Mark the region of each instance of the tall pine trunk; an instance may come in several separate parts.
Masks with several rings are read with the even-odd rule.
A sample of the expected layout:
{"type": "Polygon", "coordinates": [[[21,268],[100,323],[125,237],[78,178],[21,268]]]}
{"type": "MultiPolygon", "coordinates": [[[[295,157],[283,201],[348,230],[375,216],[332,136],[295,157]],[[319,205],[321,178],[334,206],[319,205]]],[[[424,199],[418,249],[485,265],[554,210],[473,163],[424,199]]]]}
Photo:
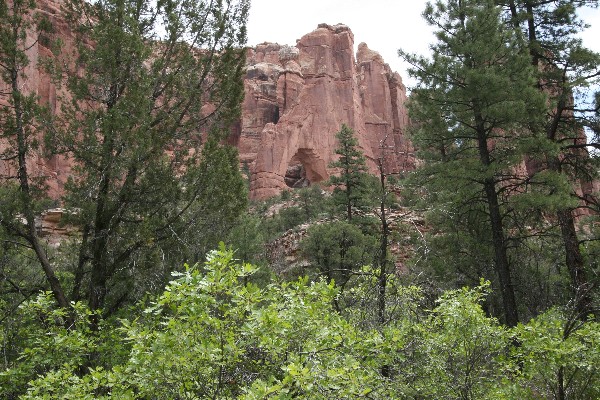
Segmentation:
{"type": "Polygon", "coordinates": [[[380,249],[380,253],[378,262],[380,269],[378,279],[378,303],[377,307],[379,323],[383,325],[385,322],[386,304],[386,296],[388,272],[388,265],[389,229],[386,212],[386,177],[384,169],[384,162],[381,158],[379,163],[380,185],[381,192],[380,211],[381,232],[380,249]]]}
{"type": "MultiPolygon", "coordinates": [[[[585,318],[591,311],[591,305],[592,301],[589,293],[590,285],[586,275],[584,258],[580,250],[575,218],[571,208],[561,208],[556,213],[558,223],[560,228],[563,247],[565,255],[565,263],[570,276],[575,298],[575,308],[581,318],[585,318]]],[[[555,143],[563,139],[559,133],[560,123],[566,118],[572,119],[573,117],[566,114],[567,106],[569,102],[568,98],[570,92],[566,86],[559,86],[568,84],[568,78],[564,75],[561,81],[555,83],[556,87],[550,89],[556,92],[557,100],[556,109],[551,111],[554,115],[547,121],[546,130],[546,138],[555,143]]],[[[532,65],[539,71],[543,73],[540,61],[543,50],[539,43],[535,17],[535,5],[530,1],[525,2],[529,45],[532,65]]],[[[564,174],[559,157],[551,156],[548,165],[548,169],[559,174],[564,174]]],[[[517,15],[514,11],[514,2],[510,1],[512,19],[517,22],[517,15]]],[[[542,75],[538,80],[538,87],[542,88],[546,78],[542,75]]]]}
{"type": "MultiPolygon", "coordinates": [[[[563,247],[565,255],[565,261],[570,277],[575,299],[575,308],[580,317],[585,319],[591,311],[592,302],[589,291],[589,283],[585,271],[585,262],[579,246],[579,240],[576,225],[576,221],[571,208],[561,208],[556,213],[558,223],[560,228],[563,247]]],[[[547,129],[547,138],[556,142],[557,138],[559,123],[565,108],[564,93],[562,93],[556,109],[554,117],[549,123],[547,129]]],[[[560,159],[557,157],[552,157],[548,165],[549,169],[557,173],[563,173],[560,159]]]]}
{"type": "MultiPolygon", "coordinates": [[[[488,209],[490,226],[492,234],[492,240],[494,252],[494,265],[499,280],[506,324],[510,327],[516,326],[519,321],[514,291],[511,278],[510,266],[507,254],[506,238],[504,231],[503,220],[500,208],[495,177],[484,179],[483,185],[485,194],[485,198],[488,209]]],[[[488,138],[481,115],[476,102],[473,102],[477,135],[477,140],[479,156],[481,164],[486,168],[491,167],[491,159],[488,144],[488,138]]]]}
{"type": "Polygon", "coordinates": [[[503,223],[499,205],[495,182],[491,179],[487,179],[484,184],[486,196],[486,201],[488,206],[494,253],[495,269],[499,279],[506,323],[509,327],[513,327],[517,325],[519,320],[514,291],[511,278],[510,267],[507,255],[506,246],[506,239],[504,234],[503,223]]]}

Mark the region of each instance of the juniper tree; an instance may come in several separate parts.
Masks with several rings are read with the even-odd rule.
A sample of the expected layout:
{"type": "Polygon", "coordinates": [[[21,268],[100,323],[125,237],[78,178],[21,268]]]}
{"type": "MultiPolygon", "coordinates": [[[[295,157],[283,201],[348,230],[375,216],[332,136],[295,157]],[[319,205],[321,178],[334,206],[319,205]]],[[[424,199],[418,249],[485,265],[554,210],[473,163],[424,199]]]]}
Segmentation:
{"type": "Polygon", "coordinates": [[[327,282],[334,280],[337,285],[343,288],[351,277],[363,266],[369,264],[373,261],[373,254],[376,250],[376,238],[363,234],[358,226],[342,221],[334,221],[312,226],[307,233],[307,237],[302,241],[301,246],[303,252],[317,271],[319,276],[324,277],[327,282]]]}
{"type": "MultiPolygon", "coordinates": [[[[2,206],[2,226],[22,238],[33,248],[60,307],[67,307],[70,300],[86,299],[93,311],[103,307],[108,314],[132,298],[133,293],[142,294],[168,277],[167,264],[178,265],[198,242],[215,242],[199,231],[227,234],[223,229],[245,206],[247,200],[237,165],[237,153],[220,144],[228,134],[231,123],[238,117],[243,93],[242,77],[244,63],[245,24],[249,1],[196,2],[107,0],[91,3],[75,0],[62,3],[62,14],[73,31],[72,41],[45,64],[58,88],[60,109],[55,124],[36,124],[37,98],[17,90],[3,92],[3,139],[10,145],[3,155],[7,164],[17,165],[16,185],[5,186],[2,191],[11,191],[10,208],[2,206]],[[35,214],[42,210],[35,197],[44,192],[43,178],[36,187],[27,171],[28,161],[45,133],[46,153],[60,154],[71,161],[73,173],[66,185],[62,202],[70,211],[67,222],[76,226],[80,233],[68,247],[74,250],[72,294],[67,296],[55,274],[54,267],[35,237],[35,214]],[[26,216],[26,224],[21,227],[20,216],[26,216]],[[206,142],[212,143],[208,150],[201,150],[206,142]],[[228,207],[216,207],[222,200],[228,207]]],[[[28,32],[35,34],[37,28],[28,14],[34,3],[1,2],[3,82],[18,89],[26,79],[28,32]]]]}
{"type": "MultiPolygon", "coordinates": [[[[216,187],[236,190],[233,202],[245,201],[245,191],[229,169],[222,176],[237,183],[216,180],[203,163],[201,147],[204,142],[223,139],[238,114],[243,92],[242,77],[244,62],[245,24],[249,6],[249,1],[194,2],[170,0],[149,1],[103,0],[92,4],[78,0],[65,2],[64,13],[75,29],[75,51],[58,58],[55,70],[58,83],[64,85],[67,95],[62,99],[61,122],[65,129],[57,129],[54,138],[58,151],[72,159],[75,173],[67,184],[66,206],[79,210],[71,221],[83,231],[75,271],[75,300],[85,295],[92,310],[103,308],[110,312],[127,298],[129,290],[111,290],[124,281],[112,279],[126,272],[128,285],[134,286],[142,281],[136,271],[156,272],[157,261],[172,253],[160,243],[181,242],[198,219],[201,201],[219,204],[216,187]]],[[[222,165],[231,165],[227,159],[222,165]]]]}

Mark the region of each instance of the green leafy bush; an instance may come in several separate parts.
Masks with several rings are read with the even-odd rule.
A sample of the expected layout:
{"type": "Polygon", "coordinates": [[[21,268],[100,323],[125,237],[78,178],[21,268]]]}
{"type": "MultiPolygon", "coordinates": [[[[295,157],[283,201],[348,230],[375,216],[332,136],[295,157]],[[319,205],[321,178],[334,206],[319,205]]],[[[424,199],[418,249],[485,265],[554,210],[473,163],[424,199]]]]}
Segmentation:
{"type": "MultiPolygon", "coordinates": [[[[489,282],[483,282],[479,287],[446,292],[431,311],[419,306],[420,288],[399,286],[389,294],[391,301],[397,300],[398,309],[386,324],[364,324],[361,315],[362,303],[351,305],[340,314],[332,306],[340,296],[339,289],[331,282],[311,282],[306,278],[282,284],[276,283],[260,288],[245,279],[258,271],[254,265],[237,263],[233,252],[222,245],[220,250],[211,252],[205,264],[188,267],[176,277],[155,300],[140,305],[134,316],[119,321],[119,325],[102,322],[97,331],[90,330],[90,312],[85,306],[75,305],[76,325],[64,327],[64,311],[54,309],[49,294],[44,294],[20,308],[31,329],[23,344],[22,356],[0,375],[3,399],[266,399],[353,399],[358,398],[381,399],[523,399],[554,398],[562,391],[568,398],[583,399],[599,398],[600,386],[598,382],[600,328],[594,319],[584,322],[570,318],[556,308],[527,323],[508,329],[486,314],[481,305],[489,291],[489,282]]],[[[352,288],[355,296],[367,296],[372,283],[367,268],[352,288]]]]}

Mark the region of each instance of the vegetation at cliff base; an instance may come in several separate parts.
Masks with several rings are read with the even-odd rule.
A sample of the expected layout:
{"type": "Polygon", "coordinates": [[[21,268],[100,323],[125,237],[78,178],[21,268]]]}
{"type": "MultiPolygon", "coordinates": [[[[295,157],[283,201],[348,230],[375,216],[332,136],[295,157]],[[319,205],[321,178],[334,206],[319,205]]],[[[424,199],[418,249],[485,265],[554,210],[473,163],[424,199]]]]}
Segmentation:
{"type": "MultiPolygon", "coordinates": [[[[341,294],[333,283],[303,279],[260,287],[249,281],[257,270],[254,265],[237,263],[232,251],[222,247],[217,251],[210,252],[205,263],[191,266],[176,274],[163,293],[149,298],[129,311],[129,317],[105,322],[95,331],[88,329],[91,310],[80,302],[74,305],[76,326],[67,329],[60,323],[65,317],[64,311],[54,308],[51,294],[43,293],[20,306],[21,322],[28,331],[19,361],[0,373],[1,393],[5,399],[20,393],[22,399],[55,398],[141,399],[226,398],[256,399],[269,397],[314,399],[353,398],[550,398],[558,388],[557,376],[562,373],[572,377],[562,389],[576,398],[596,398],[600,393],[599,374],[600,356],[597,346],[600,330],[597,322],[589,322],[565,338],[565,329],[573,322],[565,311],[558,308],[548,310],[526,324],[509,329],[485,314],[481,306],[490,288],[487,281],[472,289],[465,288],[446,292],[429,311],[418,306],[422,298],[421,289],[413,286],[398,287],[394,297],[402,302],[402,309],[384,326],[363,325],[357,319],[362,309],[350,307],[340,314],[332,305],[341,294]]],[[[354,297],[369,296],[364,284],[356,284],[354,297]]]]}

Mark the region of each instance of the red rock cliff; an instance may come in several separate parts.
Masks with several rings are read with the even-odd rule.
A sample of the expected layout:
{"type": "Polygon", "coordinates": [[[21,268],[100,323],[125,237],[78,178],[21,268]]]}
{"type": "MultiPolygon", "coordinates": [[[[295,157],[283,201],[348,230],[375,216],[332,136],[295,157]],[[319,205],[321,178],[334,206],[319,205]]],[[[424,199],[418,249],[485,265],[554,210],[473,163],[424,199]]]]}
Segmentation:
{"type": "Polygon", "coordinates": [[[377,160],[385,147],[385,163],[388,170],[400,171],[414,168],[414,156],[412,148],[404,134],[408,121],[405,105],[406,91],[399,75],[391,71],[379,54],[371,50],[362,42],[358,47],[358,55],[354,57],[354,37],[348,26],[320,24],[317,29],[298,40],[296,47],[267,43],[248,50],[248,66],[245,84],[246,89],[240,133],[236,140],[242,161],[249,165],[252,173],[251,184],[251,198],[265,198],[278,194],[281,190],[327,179],[332,172],[327,165],[333,160],[336,146],[335,134],[344,122],[354,130],[371,169],[375,173],[377,160]]]}
{"type": "MultiPolygon", "coordinates": [[[[327,179],[333,171],[327,166],[333,159],[336,146],[335,134],[344,123],[355,130],[361,147],[373,172],[382,147],[386,146],[385,161],[388,170],[410,170],[414,164],[413,151],[404,134],[407,123],[407,114],[404,104],[407,96],[400,76],[390,70],[378,53],[372,51],[362,42],[358,47],[358,55],[354,56],[354,37],[348,26],[320,24],[317,29],[298,40],[296,46],[291,46],[267,43],[248,49],[245,85],[246,94],[242,109],[242,117],[230,140],[238,146],[241,160],[251,171],[251,198],[268,198],[289,187],[297,187],[327,179]]],[[[60,38],[67,48],[73,46],[73,34],[60,13],[60,0],[46,0],[39,3],[39,10],[48,17],[53,24],[55,32],[45,40],[36,41],[34,31],[28,39],[32,44],[28,52],[30,63],[27,69],[26,92],[33,93],[55,113],[60,113],[59,95],[49,76],[36,66],[41,58],[51,56],[51,51],[43,45],[60,38]]],[[[31,175],[47,177],[50,197],[59,198],[71,170],[68,160],[56,156],[50,159],[36,156],[30,162],[31,175]]],[[[15,176],[8,164],[0,165],[0,177],[15,176]]]]}
{"type": "MultiPolygon", "coordinates": [[[[60,0],[45,0],[38,3],[36,12],[46,17],[52,23],[53,32],[38,36],[37,32],[29,31],[25,43],[27,47],[26,52],[29,62],[24,71],[25,78],[21,81],[22,85],[21,90],[26,94],[34,93],[42,104],[47,106],[51,113],[60,113],[60,105],[57,101],[60,92],[52,82],[51,77],[41,68],[37,66],[42,59],[53,56],[48,45],[58,39],[63,42],[63,46],[69,50],[73,47],[73,36],[71,28],[61,15],[60,0]]],[[[58,156],[46,157],[39,153],[33,154],[28,161],[28,170],[31,178],[44,177],[48,188],[49,197],[56,199],[61,195],[66,181],[71,171],[71,165],[64,157],[58,156]]],[[[0,161],[0,185],[4,179],[14,179],[16,175],[16,164],[5,161],[0,161]]],[[[0,104],[6,104],[8,100],[8,91],[1,90],[4,83],[0,81],[0,104]]],[[[0,153],[10,146],[7,139],[0,139],[0,153]]]]}

